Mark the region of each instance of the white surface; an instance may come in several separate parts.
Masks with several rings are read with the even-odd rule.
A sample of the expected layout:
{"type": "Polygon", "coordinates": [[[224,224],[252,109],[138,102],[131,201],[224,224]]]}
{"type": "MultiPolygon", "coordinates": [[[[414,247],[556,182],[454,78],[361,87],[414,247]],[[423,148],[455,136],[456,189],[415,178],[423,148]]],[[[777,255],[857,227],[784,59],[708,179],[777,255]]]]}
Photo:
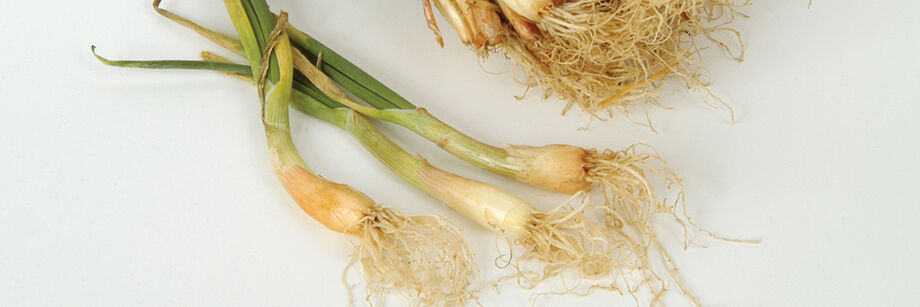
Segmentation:
{"type": "MultiPolygon", "coordinates": [[[[686,180],[691,215],[716,232],[764,239],[759,247],[714,243],[707,249],[673,250],[685,278],[703,304],[715,306],[838,306],[909,305],[920,300],[914,286],[919,275],[916,219],[920,214],[920,202],[913,193],[920,184],[920,146],[916,116],[920,113],[917,4],[912,1],[820,1],[809,11],[806,1],[759,1],[745,10],[753,18],[737,23],[749,48],[745,63],[734,63],[713,47],[705,55],[715,91],[736,107],[738,120],[732,125],[725,110],[713,110],[680,91],[662,100],[675,110],[650,110],[659,135],[621,119],[592,123],[589,131],[577,130],[589,122],[583,114],[559,115],[562,103],[532,95],[523,103],[511,99],[522,91],[507,75],[487,75],[443,22],[448,47],[439,50],[424,23],[418,1],[354,1],[274,0],[272,8],[290,11],[294,25],[307,30],[407,97],[463,130],[486,141],[525,144],[569,143],[588,147],[619,148],[640,141],[654,146],[686,180]]],[[[0,100],[0,306],[45,306],[198,305],[223,306],[301,305],[344,305],[344,289],[339,282],[351,245],[303,215],[278,184],[268,166],[253,87],[210,72],[126,70],[101,66],[90,55],[89,44],[96,44],[105,57],[142,59],[195,58],[201,49],[219,49],[153,13],[147,1],[2,1],[0,100]]],[[[296,114],[292,127],[301,152],[318,173],[362,190],[375,199],[408,212],[435,212],[463,225],[487,276],[501,274],[492,265],[494,236],[457,217],[430,198],[399,181],[352,140],[329,125],[296,114]]],[[[562,198],[477,171],[400,129],[387,127],[397,141],[449,170],[505,187],[546,209],[562,198]]],[[[167,1],[168,8],[230,34],[233,30],[219,1],[167,1]]],[[[509,285],[501,297],[488,290],[482,292],[486,306],[526,306],[529,294],[509,285]]],[[[567,297],[543,299],[538,305],[632,303],[604,293],[588,298],[567,297]]],[[[508,66],[497,57],[485,66],[499,72],[508,66]]],[[[685,302],[674,294],[669,300],[679,306],[685,302]]]]}

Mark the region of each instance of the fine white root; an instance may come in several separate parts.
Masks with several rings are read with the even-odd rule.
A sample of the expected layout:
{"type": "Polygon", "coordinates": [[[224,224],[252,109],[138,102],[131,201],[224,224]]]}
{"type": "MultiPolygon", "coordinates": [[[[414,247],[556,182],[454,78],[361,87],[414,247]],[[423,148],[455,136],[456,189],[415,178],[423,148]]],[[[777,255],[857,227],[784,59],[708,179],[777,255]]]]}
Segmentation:
{"type": "Polygon", "coordinates": [[[473,254],[458,228],[440,217],[425,215],[405,215],[391,209],[376,206],[367,211],[366,218],[353,227],[360,227],[359,237],[360,241],[355,246],[352,262],[360,264],[367,283],[366,302],[373,303],[375,295],[379,301],[388,294],[394,293],[404,297],[414,306],[462,306],[477,300],[479,273],[475,266],[473,254]]]}

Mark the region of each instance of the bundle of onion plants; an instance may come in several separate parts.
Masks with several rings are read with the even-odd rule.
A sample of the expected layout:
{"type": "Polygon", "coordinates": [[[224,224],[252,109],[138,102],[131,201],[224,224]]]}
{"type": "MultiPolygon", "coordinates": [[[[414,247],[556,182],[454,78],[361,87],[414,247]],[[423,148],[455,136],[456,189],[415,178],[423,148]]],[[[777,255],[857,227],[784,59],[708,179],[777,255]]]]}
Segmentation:
{"type": "MultiPolygon", "coordinates": [[[[544,280],[571,271],[578,272],[583,279],[596,280],[613,276],[613,281],[608,285],[593,284],[589,289],[617,289],[620,281],[631,294],[644,287],[650,290],[656,301],[667,290],[666,282],[651,259],[657,256],[670,278],[691,301],[696,301],[681,281],[675,266],[651,225],[651,215],[666,214],[685,226],[713,235],[696,225],[676,208],[684,203],[680,180],[660,158],[653,154],[637,152],[635,146],[626,150],[601,152],[566,145],[493,147],[470,138],[437,119],[423,109],[418,108],[310,36],[292,27],[287,27],[286,32],[294,44],[291,61],[298,71],[293,79],[293,106],[348,131],[388,167],[408,182],[435,197],[469,218],[509,239],[525,252],[514,260],[503,259],[504,264],[518,268],[513,276],[523,287],[532,288],[544,280]],[[386,138],[363,116],[368,116],[397,123],[432,141],[453,154],[482,168],[547,189],[580,196],[594,185],[601,191],[606,202],[601,206],[572,202],[551,211],[541,211],[520,198],[491,185],[458,176],[432,166],[420,157],[413,156],[386,138]],[[658,195],[647,177],[648,173],[661,176],[670,188],[677,188],[678,199],[669,202],[658,195]],[[341,89],[340,85],[372,106],[366,106],[354,101],[341,89]],[[521,263],[537,263],[541,269],[531,270],[522,268],[521,263]]],[[[109,65],[138,67],[206,69],[223,71],[260,84],[259,79],[245,74],[252,68],[235,64],[209,53],[203,53],[204,61],[165,61],[153,62],[100,60],[109,65]]],[[[193,30],[224,47],[241,55],[248,56],[246,47],[234,38],[214,32],[159,7],[156,0],[154,6],[159,13],[193,30]]]]}

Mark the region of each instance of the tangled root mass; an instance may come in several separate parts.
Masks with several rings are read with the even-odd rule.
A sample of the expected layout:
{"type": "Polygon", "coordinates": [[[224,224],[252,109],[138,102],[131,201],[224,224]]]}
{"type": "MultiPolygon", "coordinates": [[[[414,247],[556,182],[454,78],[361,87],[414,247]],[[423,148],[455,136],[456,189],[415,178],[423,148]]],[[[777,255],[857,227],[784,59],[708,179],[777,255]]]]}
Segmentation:
{"type": "Polygon", "coordinates": [[[378,206],[369,210],[365,219],[357,227],[361,227],[360,242],[356,244],[352,262],[360,264],[367,283],[367,293],[365,300],[372,304],[375,296],[379,299],[388,294],[394,293],[404,297],[414,306],[462,306],[469,302],[476,301],[478,271],[474,265],[473,254],[463,238],[460,230],[442,218],[435,216],[411,216],[378,206]]]}
{"type": "Polygon", "coordinates": [[[607,209],[590,205],[590,199],[577,194],[573,199],[583,197],[581,205],[575,206],[568,204],[547,212],[536,214],[529,228],[529,234],[514,241],[525,250],[516,260],[507,262],[515,268],[516,273],[506,279],[516,279],[521,288],[532,289],[547,279],[558,277],[563,280],[564,290],[560,292],[538,294],[534,298],[547,294],[568,294],[587,295],[596,290],[604,290],[631,294],[638,301],[638,293],[645,288],[654,297],[660,297],[666,290],[666,282],[656,270],[651,251],[650,239],[635,232],[627,222],[614,215],[606,214],[607,209]],[[572,283],[565,278],[567,273],[577,273],[577,282],[572,283]]]}
{"type": "Polygon", "coordinates": [[[587,197],[580,193],[571,199],[583,199],[580,205],[567,204],[551,211],[535,214],[529,226],[529,234],[514,241],[526,250],[514,261],[506,261],[515,267],[518,284],[525,288],[533,288],[543,281],[570,272],[578,273],[578,283],[566,284],[564,291],[555,294],[575,293],[584,296],[595,290],[605,290],[631,294],[635,300],[640,301],[640,293],[648,293],[650,305],[658,305],[670,286],[675,286],[691,303],[698,305],[696,299],[684,284],[673,261],[655,231],[653,216],[660,215],[669,217],[684,229],[684,248],[697,244],[692,237],[697,232],[719,240],[743,243],[757,243],[720,237],[695,224],[685,211],[683,186],[680,179],[661,158],[654,154],[639,152],[635,145],[621,151],[588,151],[586,158],[589,179],[604,197],[603,205],[592,205],[587,197]],[[665,183],[668,193],[662,198],[653,187],[665,183]],[[674,195],[672,200],[667,199],[667,195],[674,195]]]}
{"type": "MultiPolygon", "coordinates": [[[[716,32],[725,31],[736,36],[741,45],[740,33],[726,26],[738,15],[736,8],[747,3],[738,4],[731,0],[575,0],[545,9],[537,26],[542,34],[535,38],[525,40],[506,23],[505,39],[493,49],[504,53],[527,71],[530,78],[528,85],[542,88],[547,96],[554,94],[568,102],[566,110],[576,105],[584,111],[597,115],[605,113],[612,117],[612,110],[617,110],[628,115],[630,106],[640,102],[656,104],[654,90],[662,79],[678,76],[688,87],[703,88],[707,86],[699,77],[698,53],[703,47],[697,45],[696,37],[705,37],[732,54],[729,46],[712,35],[716,32]]],[[[743,44],[740,53],[731,55],[739,61],[743,58],[743,44]]]]}

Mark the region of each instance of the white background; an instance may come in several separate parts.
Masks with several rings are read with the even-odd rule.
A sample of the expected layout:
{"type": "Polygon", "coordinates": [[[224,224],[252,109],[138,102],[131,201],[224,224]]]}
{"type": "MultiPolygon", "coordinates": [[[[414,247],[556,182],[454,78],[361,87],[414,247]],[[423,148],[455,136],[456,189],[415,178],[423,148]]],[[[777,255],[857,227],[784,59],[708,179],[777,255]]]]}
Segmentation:
{"type": "MultiPolygon", "coordinates": [[[[744,33],[749,52],[744,63],[733,62],[715,47],[703,53],[715,91],[738,111],[733,124],[726,109],[712,109],[685,91],[668,92],[662,102],[675,109],[649,109],[658,134],[620,118],[594,123],[578,111],[560,117],[562,102],[532,94],[522,103],[512,98],[523,91],[508,74],[488,75],[442,20],[447,47],[439,49],[424,22],[419,1],[274,0],[272,6],[290,12],[293,24],[311,33],[410,99],[462,130],[491,143],[541,144],[556,143],[618,149],[639,141],[654,146],[686,180],[690,213],[702,224],[719,233],[764,240],[758,247],[710,242],[710,248],[682,251],[674,236],[666,238],[689,286],[704,304],[715,306],[831,306],[912,305],[920,298],[917,290],[920,201],[914,193],[920,184],[920,128],[915,117],[920,114],[919,5],[912,1],[819,1],[809,10],[806,1],[758,1],[743,10],[752,16],[735,24],[744,33]]],[[[112,58],[195,59],[200,50],[218,48],[153,13],[148,1],[94,1],[0,1],[0,57],[0,306],[44,306],[195,305],[228,306],[344,305],[345,291],[339,280],[352,248],[345,237],[328,231],[302,214],[275,180],[268,164],[254,88],[212,72],[126,70],[102,66],[91,57],[89,46],[96,43],[101,54],[112,58]]],[[[381,202],[405,211],[441,214],[464,227],[487,278],[503,273],[492,266],[494,235],[460,218],[431,198],[397,179],[345,134],[328,125],[299,114],[292,118],[296,144],[315,171],[330,179],[350,184],[381,202]]],[[[499,185],[547,209],[563,198],[475,170],[400,128],[384,127],[401,144],[454,172],[499,185]]],[[[233,31],[220,1],[166,1],[165,7],[229,34],[233,31]]],[[[501,297],[486,289],[482,294],[486,306],[527,306],[529,294],[507,284],[501,297]]],[[[632,303],[609,293],[586,297],[545,298],[537,305],[632,303]]],[[[507,62],[495,57],[483,65],[488,71],[507,71],[507,62]]],[[[674,294],[667,300],[678,306],[686,302],[674,294]]]]}

